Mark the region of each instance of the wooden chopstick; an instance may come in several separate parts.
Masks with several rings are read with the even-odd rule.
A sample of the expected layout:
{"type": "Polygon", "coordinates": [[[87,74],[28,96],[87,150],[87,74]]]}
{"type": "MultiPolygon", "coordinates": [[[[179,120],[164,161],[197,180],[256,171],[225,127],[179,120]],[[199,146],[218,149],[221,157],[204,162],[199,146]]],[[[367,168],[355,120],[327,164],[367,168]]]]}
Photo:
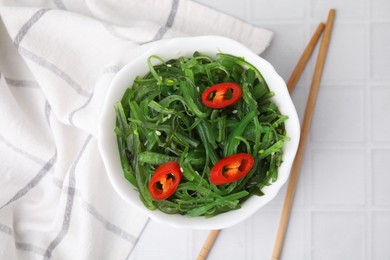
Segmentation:
{"type": "Polygon", "coordinates": [[[320,23],[317,27],[317,28],[305,49],[300,58],[298,62],[287,83],[287,87],[289,92],[292,93],[306,65],[313,52],[322,33],[325,27],[325,23],[320,23]]]}
{"type": "MultiPolygon", "coordinates": [[[[324,23],[320,23],[301,56],[287,84],[287,87],[290,93],[293,91],[309,59],[312,54],[319,39],[324,29],[325,25],[324,23]]],[[[202,260],[206,259],[216,240],[221,230],[211,230],[209,233],[207,238],[197,257],[197,260],[202,260]]]]}
{"type": "Polygon", "coordinates": [[[329,12],[325,28],[324,35],[321,42],[311,86],[303,120],[301,131],[301,137],[297,152],[290,175],[286,194],[282,213],[276,239],[271,260],[278,260],[280,259],[291,210],[296,188],[299,173],[303,158],[305,145],[307,140],[314,108],[322,75],[327,53],[336,10],[332,9],[329,12]]]}
{"type": "Polygon", "coordinates": [[[218,236],[220,232],[220,230],[211,230],[209,233],[207,238],[201,250],[198,255],[197,260],[202,260],[206,259],[218,236]]]}

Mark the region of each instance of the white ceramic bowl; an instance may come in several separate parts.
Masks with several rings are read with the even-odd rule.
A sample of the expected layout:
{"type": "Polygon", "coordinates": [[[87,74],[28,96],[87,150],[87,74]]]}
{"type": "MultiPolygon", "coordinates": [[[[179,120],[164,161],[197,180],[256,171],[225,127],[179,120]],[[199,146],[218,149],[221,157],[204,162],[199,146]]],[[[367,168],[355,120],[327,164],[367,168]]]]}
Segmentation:
{"type": "Polygon", "coordinates": [[[276,72],[272,65],[238,42],[227,38],[216,36],[202,36],[198,37],[177,38],[156,43],[145,53],[130,62],[118,72],[109,87],[99,123],[99,148],[110,180],[114,188],[122,198],[135,208],[141,211],[156,221],[165,223],[175,227],[197,229],[222,229],[236,224],[246,219],[274,198],[288,178],[298,145],[300,134],[299,121],[293,104],[284,81],[276,72]],[[199,217],[189,217],[176,214],[167,214],[158,210],[152,211],[147,209],[139,198],[139,194],[125,178],[121,166],[116,137],[114,132],[116,116],[113,104],[121,99],[126,89],[130,86],[137,75],[144,75],[148,72],[147,59],[150,55],[157,55],[166,60],[191,55],[196,51],[213,56],[219,52],[226,53],[242,57],[259,69],[268,84],[270,90],[276,94],[273,100],[278,106],[282,114],[288,115],[289,119],[285,123],[287,134],[292,140],[285,143],[283,161],[279,169],[279,173],[277,181],[263,189],[265,195],[261,197],[252,196],[245,202],[240,209],[221,214],[211,218],[199,217]]]}

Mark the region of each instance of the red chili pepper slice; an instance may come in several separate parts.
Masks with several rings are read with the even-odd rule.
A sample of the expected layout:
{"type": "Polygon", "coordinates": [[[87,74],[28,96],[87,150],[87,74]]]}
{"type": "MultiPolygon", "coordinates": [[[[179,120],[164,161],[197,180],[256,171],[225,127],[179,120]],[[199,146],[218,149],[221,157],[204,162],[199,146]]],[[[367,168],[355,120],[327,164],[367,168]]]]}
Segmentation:
{"type": "Polygon", "coordinates": [[[202,94],[202,102],[207,106],[211,108],[215,108],[217,109],[226,107],[234,104],[239,101],[242,95],[242,91],[241,87],[237,84],[232,82],[228,82],[226,83],[222,83],[214,85],[206,89],[202,94]]]}
{"type": "Polygon", "coordinates": [[[210,172],[210,180],[213,184],[217,185],[221,185],[230,183],[240,179],[244,177],[250,171],[254,164],[254,158],[250,154],[244,153],[241,153],[223,158],[214,165],[210,172]]]}
{"type": "Polygon", "coordinates": [[[177,188],[179,184],[182,177],[182,173],[180,169],[179,163],[171,161],[173,162],[168,162],[161,165],[156,169],[154,173],[148,186],[148,189],[151,195],[154,200],[164,200],[173,195],[177,188]]]}

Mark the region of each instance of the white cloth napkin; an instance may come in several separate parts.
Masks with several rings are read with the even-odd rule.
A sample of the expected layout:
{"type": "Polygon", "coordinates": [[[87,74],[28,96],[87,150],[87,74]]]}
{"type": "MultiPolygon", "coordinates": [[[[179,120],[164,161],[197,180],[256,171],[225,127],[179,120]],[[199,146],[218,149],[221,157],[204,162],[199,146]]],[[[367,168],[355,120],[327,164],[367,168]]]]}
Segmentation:
{"type": "Polygon", "coordinates": [[[147,222],[147,217],[129,206],[116,194],[108,180],[97,148],[96,131],[100,108],[111,79],[122,66],[146,49],[156,40],[186,35],[203,35],[212,34],[228,36],[243,43],[259,54],[268,46],[272,36],[270,31],[254,27],[234,18],[187,0],[101,1],[54,0],[50,1],[17,1],[18,6],[11,6],[14,1],[2,1],[0,12],[0,182],[0,259],[124,259],[128,257],[147,222]]]}

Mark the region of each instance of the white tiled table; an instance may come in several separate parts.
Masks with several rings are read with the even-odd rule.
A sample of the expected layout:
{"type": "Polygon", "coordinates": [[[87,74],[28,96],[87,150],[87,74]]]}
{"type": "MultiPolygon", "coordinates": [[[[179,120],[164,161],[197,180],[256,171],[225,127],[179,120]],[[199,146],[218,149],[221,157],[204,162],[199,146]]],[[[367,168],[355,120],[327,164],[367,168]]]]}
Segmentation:
{"type": "MultiPolygon", "coordinates": [[[[250,23],[273,30],[275,35],[272,45],[262,56],[271,62],[286,81],[319,21],[325,21],[328,9],[333,7],[337,10],[334,30],[313,121],[283,253],[283,259],[312,260],[390,260],[390,0],[275,0],[271,1],[263,0],[197,0],[202,3],[245,20],[250,23]]],[[[270,259],[285,192],[284,188],[277,198],[244,223],[222,231],[208,259],[270,259]]],[[[150,221],[131,256],[131,260],[156,259],[195,259],[208,233],[203,231],[179,230],[150,221]]],[[[301,118],[309,88],[315,60],[314,56],[292,96],[301,118]]]]}

